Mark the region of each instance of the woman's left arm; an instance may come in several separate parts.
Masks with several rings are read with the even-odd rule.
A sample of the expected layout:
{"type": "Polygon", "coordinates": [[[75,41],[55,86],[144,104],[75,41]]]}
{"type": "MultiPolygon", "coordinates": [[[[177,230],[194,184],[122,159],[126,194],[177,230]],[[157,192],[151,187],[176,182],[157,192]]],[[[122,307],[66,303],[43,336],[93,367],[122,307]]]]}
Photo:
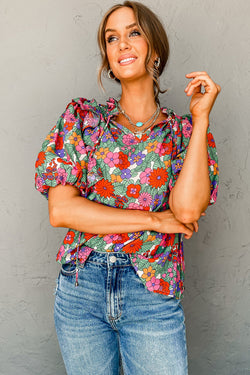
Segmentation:
{"type": "Polygon", "coordinates": [[[170,208],[177,219],[183,223],[191,223],[198,220],[209,204],[210,190],[210,182],[208,168],[207,133],[209,122],[209,115],[217,96],[221,90],[220,86],[213,81],[206,72],[193,72],[186,75],[187,78],[192,79],[188,84],[185,90],[187,96],[192,96],[190,103],[190,111],[192,115],[192,122],[193,128],[192,133],[188,147],[186,157],[184,161],[182,169],[173,189],[170,194],[169,202],[170,208]],[[203,85],[205,92],[200,92],[203,85]]]}

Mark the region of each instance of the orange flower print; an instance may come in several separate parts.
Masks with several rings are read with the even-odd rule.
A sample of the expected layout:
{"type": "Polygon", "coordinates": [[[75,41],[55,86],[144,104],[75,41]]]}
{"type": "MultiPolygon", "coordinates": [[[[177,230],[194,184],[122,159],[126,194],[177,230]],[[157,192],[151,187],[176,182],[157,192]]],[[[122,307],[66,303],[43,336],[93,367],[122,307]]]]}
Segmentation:
{"type": "Polygon", "coordinates": [[[122,179],[120,175],[116,175],[113,174],[112,173],[111,178],[112,183],[117,182],[122,182],[122,179]]]}
{"type": "Polygon", "coordinates": [[[138,238],[138,239],[135,240],[124,246],[123,249],[124,252],[127,253],[131,254],[136,252],[139,251],[142,246],[143,242],[142,240],[138,238]]]}
{"type": "Polygon", "coordinates": [[[150,175],[149,179],[149,183],[152,187],[157,188],[161,187],[164,183],[165,184],[168,178],[168,172],[163,168],[158,168],[154,170],[153,170],[150,175]]]}
{"type": "Polygon", "coordinates": [[[43,151],[41,151],[38,155],[35,165],[35,169],[36,168],[40,166],[44,163],[46,157],[45,156],[45,152],[43,151]]]}
{"type": "Polygon", "coordinates": [[[171,164],[171,160],[165,160],[164,163],[166,169],[170,168],[171,164]]]}
{"type": "Polygon", "coordinates": [[[105,159],[108,152],[109,152],[109,148],[105,148],[101,147],[95,154],[97,159],[105,159]]]}
{"type": "Polygon", "coordinates": [[[138,198],[139,197],[139,193],[141,189],[141,186],[139,184],[135,185],[134,184],[130,184],[129,186],[128,184],[127,191],[127,196],[135,198],[138,198]]]}
{"type": "Polygon", "coordinates": [[[101,179],[103,180],[98,181],[95,186],[95,192],[103,197],[107,198],[113,196],[114,188],[111,182],[107,181],[109,180],[101,179]]]}
{"type": "Polygon", "coordinates": [[[154,235],[149,235],[146,240],[147,241],[151,241],[151,242],[155,240],[156,238],[156,236],[154,235]]]}
{"type": "Polygon", "coordinates": [[[71,136],[68,138],[71,144],[74,144],[76,147],[78,144],[81,140],[81,139],[80,135],[74,132],[73,132],[71,136]]]}
{"type": "Polygon", "coordinates": [[[147,146],[146,147],[146,148],[148,152],[149,153],[156,150],[158,143],[159,142],[155,140],[154,142],[149,142],[147,146]]]}
{"type": "Polygon", "coordinates": [[[50,140],[48,141],[53,142],[55,139],[56,134],[55,133],[53,130],[55,130],[55,127],[57,126],[54,126],[51,131],[47,136],[45,139],[46,140],[50,140]]]}
{"type": "Polygon", "coordinates": [[[155,277],[155,270],[151,268],[153,267],[151,266],[147,267],[149,268],[144,268],[143,271],[143,273],[141,277],[144,279],[146,279],[146,281],[149,281],[154,275],[155,277]]]}
{"type": "Polygon", "coordinates": [[[213,165],[214,170],[213,168],[213,174],[216,175],[219,173],[218,166],[217,162],[216,164],[215,162],[213,165]]]}

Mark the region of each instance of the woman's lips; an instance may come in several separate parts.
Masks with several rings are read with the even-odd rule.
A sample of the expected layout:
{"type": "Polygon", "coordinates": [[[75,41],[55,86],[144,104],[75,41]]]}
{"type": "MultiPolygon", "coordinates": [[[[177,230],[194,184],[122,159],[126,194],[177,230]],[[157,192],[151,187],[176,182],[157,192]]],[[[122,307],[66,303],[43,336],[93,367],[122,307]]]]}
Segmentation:
{"type": "Polygon", "coordinates": [[[120,65],[128,65],[134,62],[137,58],[135,57],[129,57],[125,58],[125,57],[119,60],[119,62],[120,65]]]}

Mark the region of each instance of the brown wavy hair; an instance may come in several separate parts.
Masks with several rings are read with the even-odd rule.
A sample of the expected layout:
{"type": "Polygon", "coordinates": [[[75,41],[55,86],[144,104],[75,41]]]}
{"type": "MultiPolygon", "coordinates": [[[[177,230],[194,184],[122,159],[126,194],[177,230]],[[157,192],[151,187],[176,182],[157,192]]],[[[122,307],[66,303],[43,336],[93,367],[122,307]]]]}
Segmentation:
{"type": "MultiPolygon", "coordinates": [[[[145,63],[146,71],[152,76],[154,83],[154,88],[155,98],[158,102],[158,94],[166,92],[160,89],[158,78],[162,73],[168,60],[169,54],[169,42],[166,33],[162,24],[156,15],[146,6],[138,2],[132,1],[124,1],[124,4],[117,4],[111,7],[105,14],[100,24],[98,31],[98,44],[100,49],[102,61],[98,74],[98,83],[103,89],[102,78],[102,74],[110,69],[106,51],[105,31],[108,18],[114,11],[123,7],[129,7],[134,11],[135,17],[140,31],[145,38],[148,44],[148,51],[145,63]],[[151,68],[148,66],[154,51],[160,58],[160,64],[158,68],[151,68]]],[[[114,75],[113,77],[116,81],[121,82],[114,75]]]]}

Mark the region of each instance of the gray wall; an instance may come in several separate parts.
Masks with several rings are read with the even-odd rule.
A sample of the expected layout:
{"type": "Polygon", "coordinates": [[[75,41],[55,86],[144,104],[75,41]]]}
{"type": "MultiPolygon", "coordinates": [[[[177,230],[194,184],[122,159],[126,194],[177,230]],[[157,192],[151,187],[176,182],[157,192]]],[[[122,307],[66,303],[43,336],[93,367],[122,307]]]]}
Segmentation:
{"type": "MultiPolygon", "coordinates": [[[[65,230],[52,228],[49,224],[46,201],[33,187],[34,163],[42,141],[70,100],[76,96],[94,97],[103,102],[108,95],[118,95],[119,87],[111,82],[105,82],[107,92],[104,96],[99,90],[96,81],[96,72],[99,60],[96,38],[96,31],[104,10],[113,5],[114,1],[66,0],[0,0],[0,25],[1,57],[0,61],[1,169],[1,260],[3,265],[1,274],[0,331],[0,375],[61,375],[65,373],[55,334],[53,322],[53,293],[59,268],[55,261],[55,256],[65,230]]],[[[249,172],[250,168],[249,143],[250,37],[249,20],[250,2],[246,0],[186,0],[178,1],[164,0],[152,1],[148,0],[144,2],[161,16],[170,38],[171,48],[171,58],[162,80],[162,86],[170,90],[161,97],[161,103],[173,108],[180,114],[188,112],[188,99],[184,96],[185,73],[195,70],[207,70],[223,88],[211,116],[211,121],[218,148],[220,163],[220,185],[218,203],[207,210],[207,216],[200,221],[200,232],[185,244],[186,272],[186,289],[184,301],[186,316],[190,371],[191,375],[244,375],[250,373],[249,340],[249,257],[250,241],[249,172]]]]}

